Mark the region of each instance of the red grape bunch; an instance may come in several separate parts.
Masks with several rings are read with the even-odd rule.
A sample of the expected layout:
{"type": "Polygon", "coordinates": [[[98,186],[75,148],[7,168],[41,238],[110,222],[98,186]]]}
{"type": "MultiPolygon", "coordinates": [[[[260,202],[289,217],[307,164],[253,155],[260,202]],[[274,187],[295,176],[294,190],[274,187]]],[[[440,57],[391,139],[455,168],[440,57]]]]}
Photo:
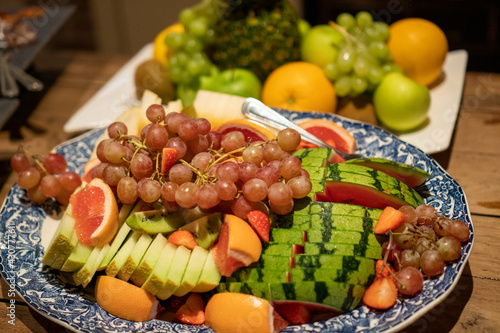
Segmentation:
{"type": "Polygon", "coordinates": [[[392,262],[396,271],[396,282],[399,292],[404,295],[414,295],[421,291],[423,286],[423,277],[434,278],[444,273],[446,265],[455,261],[461,257],[462,243],[467,242],[470,236],[470,230],[464,221],[451,219],[439,214],[433,206],[427,205],[421,205],[416,208],[409,206],[402,206],[399,210],[404,213],[406,219],[403,225],[390,234],[390,239],[383,244],[382,249],[384,257],[387,261],[392,262]]]}
{"type": "Polygon", "coordinates": [[[10,162],[13,171],[17,173],[17,185],[26,190],[27,190],[27,195],[30,200],[36,203],[40,204],[49,198],[54,198],[63,205],[69,204],[69,197],[82,183],[80,175],[73,171],[67,171],[67,163],[64,157],[57,153],[51,153],[46,157],[31,154],[21,147],[20,152],[13,155],[10,162]]]}
{"type": "Polygon", "coordinates": [[[99,177],[111,186],[115,186],[118,199],[125,204],[132,204],[139,198],[148,203],[161,203],[167,210],[172,211],[182,208],[218,209],[231,212],[243,218],[252,210],[259,209],[266,211],[270,208],[278,214],[287,214],[293,209],[294,199],[302,198],[308,195],[312,187],[307,171],[301,168],[301,160],[289,154],[299,146],[301,139],[300,134],[292,129],[286,129],[279,132],[276,139],[265,142],[250,142],[240,131],[233,131],[225,134],[212,130],[210,122],[203,118],[190,119],[186,114],[174,112],[166,114],[163,106],[155,104],[147,108],[146,115],[150,122],[141,131],[141,137],[127,135],[127,126],[121,122],[115,122],[108,127],[109,138],[99,142],[96,151],[100,163],[91,170],[91,178],[99,177]]]}

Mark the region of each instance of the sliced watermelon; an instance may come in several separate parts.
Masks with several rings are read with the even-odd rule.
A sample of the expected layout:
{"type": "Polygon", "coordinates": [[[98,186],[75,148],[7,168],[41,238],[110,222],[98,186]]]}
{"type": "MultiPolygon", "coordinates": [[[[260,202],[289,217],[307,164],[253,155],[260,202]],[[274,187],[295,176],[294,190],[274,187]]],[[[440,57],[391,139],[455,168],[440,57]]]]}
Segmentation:
{"type": "Polygon", "coordinates": [[[430,174],[423,170],[419,168],[402,163],[393,161],[387,159],[381,158],[364,158],[362,159],[354,159],[345,161],[345,163],[365,166],[373,169],[381,171],[399,180],[407,185],[412,188],[422,184],[430,177],[430,174]]]}

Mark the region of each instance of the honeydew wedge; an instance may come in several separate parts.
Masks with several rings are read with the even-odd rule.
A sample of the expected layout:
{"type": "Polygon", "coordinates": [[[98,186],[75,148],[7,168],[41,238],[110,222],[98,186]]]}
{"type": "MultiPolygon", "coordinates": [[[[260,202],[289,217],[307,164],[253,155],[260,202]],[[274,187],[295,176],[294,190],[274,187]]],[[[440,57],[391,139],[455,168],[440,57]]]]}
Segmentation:
{"type": "Polygon", "coordinates": [[[63,265],[60,270],[64,272],[74,272],[80,269],[87,261],[94,247],[80,242],[78,242],[68,258],[63,265]]]}
{"type": "Polygon", "coordinates": [[[63,251],[57,256],[51,265],[51,268],[55,269],[60,270],[67,259],[77,244],[78,242],[78,237],[77,232],[73,230],[70,240],[68,244],[68,247],[66,249],[70,252],[63,251]]]}
{"type": "Polygon", "coordinates": [[[167,244],[167,239],[161,234],[157,234],[141,260],[138,266],[131,276],[130,278],[131,282],[137,286],[142,286],[148,277],[152,272],[158,261],[163,250],[167,244]]]}
{"type": "Polygon", "coordinates": [[[190,250],[183,246],[179,246],[176,251],[174,258],[167,275],[165,283],[156,295],[160,300],[164,300],[168,298],[173,295],[173,294],[180,285],[188,264],[191,253],[190,250]]]}
{"type": "Polygon", "coordinates": [[[96,272],[99,265],[103,258],[110,249],[110,245],[107,244],[101,248],[94,247],[87,261],[81,269],[73,274],[73,278],[75,285],[79,286],[80,285],[85,288],[89,284],[96,272]]]}
{"type": "Polygon", "coordinates": [[[75,222],[72,214],[71,205],[69,205],[66,210],[62,217],[51,241],[42,259],[42,263],[51,267],[54,262],[59,256],[64,256],[68,257],[71,253],[73,249],[73,244],[72,246],[71,240],[74,230],[74,226],[75,222]]]}
{"type": "Polygon", "coordinates": [[[148,234],[142,234],[135,245],[125,262],[121,268],[118,273],[118,278],[125,281],[128,281],[142,259],[148,248],[153,240],[153,238],[148,234]]]}
{"type": "Polygon", "coordinates": [[[163,287],[166,281],[167,276],[174,258],[177,248],[174,244],[168,242],[162,251],[157,263],[152,272],[141,287],[153,295],[157,295],[158,291],[163,287]]]}
{"type": "Polygon", "coordinates": [[[107,267],[124,242],[132,229],[124,222],[130,214],[140,210],[142,203],[140,200],[135,206],[131,205],[125,205],[120,209],[119,216],[119,229],[112,242],[110,249],[98,267],[98,271],[103,270],[107,267]]]}
{"type": "Polygon", "coordinates": [[[190,291],[193,292],[204,293],[212,290],[218,286],[220,282],[221,278],[221,274],[218,267],[215,263],[214,258],[211,252],[209,252],[206,261],[199,279],[195,287],[190,291]]]}
{"type": "Polygon", "coordinates": [[[172,296],[177,289],[181,284],[182,278],[186,270],[189,259],[191,255],[191,251],[183,246],[179,246],[175,252],[174,258],[167,275],[167,279],[162,287],[156,295],[159,299],[164,300],[172,296]]]}
{"type": "Polygon", "coordinates": [[[193,289],[196,285],[199,280],[209,253],[209,251],[200,246],[196,246],[192,251],[187,267],[181,282],[180,286],[175,290],[174,295],[180,297],[185,295],[193,289]]]}
{"type": "Polygon", "coordinates": [[[141,236],[141,232],[133,232],[120,249],[117,253],[113,259],[106,268],[106,275],[111,276],[116,276],[125,263],[127,259],[131,253],[134,247],[141,236]]]}

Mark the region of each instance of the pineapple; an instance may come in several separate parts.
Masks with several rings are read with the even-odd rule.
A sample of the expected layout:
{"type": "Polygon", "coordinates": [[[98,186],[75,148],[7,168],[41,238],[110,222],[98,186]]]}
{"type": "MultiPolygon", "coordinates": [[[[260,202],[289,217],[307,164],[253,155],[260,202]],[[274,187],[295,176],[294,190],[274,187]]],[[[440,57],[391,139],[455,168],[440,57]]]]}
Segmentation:
{"type": "Polygon", "coordinates": [[[213,61],[220,69],[237,68],[244,68],[253,72],[263,82],[271,71],[283,64],[300,59],[300,34],[298,28],[299,18],[295,10],[287,0],[215,0],[214,4],[217,8],[220,20],[215,24],[215,35],[210,54],[213,61]]]}

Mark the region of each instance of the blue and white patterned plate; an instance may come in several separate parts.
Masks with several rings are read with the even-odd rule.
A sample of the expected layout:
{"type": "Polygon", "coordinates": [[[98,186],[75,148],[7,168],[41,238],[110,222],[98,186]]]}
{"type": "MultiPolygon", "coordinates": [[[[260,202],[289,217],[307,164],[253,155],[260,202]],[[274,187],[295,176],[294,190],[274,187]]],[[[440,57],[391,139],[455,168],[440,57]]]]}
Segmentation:
{"type": "MultiPolygon", "coordinates": [[[[0,227],[1,261],[0,269],[3,276],[16,290],[29,305],[46,317],[72,330],[82,332],[142,332],[151,331],[174,332],[212,332],[209,328],[202,326],[183,325],[155,320],[147,322],[132,322],[116,318],[100,308],[95,302],[91,286],[84,290],[65,284],[57,272],[41,264],[44,248],[52,236],[57,220],[61,213],[58,205],[49,202],[42,205],[34,205],[27,198],[24,190],[15,185],[10,191],[1,209],[0,227]]],[[[463,246],[461,259],[447,267],[444,274],[439,278],[425,281],[423,290],[418,296],[411,299],[399,299],[397,305],[385,312],[374,312],[363,306],[343,315],[325,321],[307,325],[287,327],[283,332],[313,331],[318,332],[379,332],[398,331],[412,323],[446,298],[457,284],[472,248],[474,238],[473,227],[464,192],[458,184],[441,167],[435,160],[415,147],[400,140],[396,137],[380,128],[327,114],[290,112],[281,110],[283,114],[293,120],[299,122],[307,118],[321,118],[331,120],[339,124],[351,132],[358,142],[358,152],[371,157],[382,157],[416,166],[425,170],[432,175],[426,184],[430,194],[426,201],[451,218],[464,220],[468,225],[471,232],[470,241],[463,246]]],[[[57,151],[66,157],[69,168],[82,174],[84,165],[103,130],[95,130],[57,147],[57,151]]]]}

